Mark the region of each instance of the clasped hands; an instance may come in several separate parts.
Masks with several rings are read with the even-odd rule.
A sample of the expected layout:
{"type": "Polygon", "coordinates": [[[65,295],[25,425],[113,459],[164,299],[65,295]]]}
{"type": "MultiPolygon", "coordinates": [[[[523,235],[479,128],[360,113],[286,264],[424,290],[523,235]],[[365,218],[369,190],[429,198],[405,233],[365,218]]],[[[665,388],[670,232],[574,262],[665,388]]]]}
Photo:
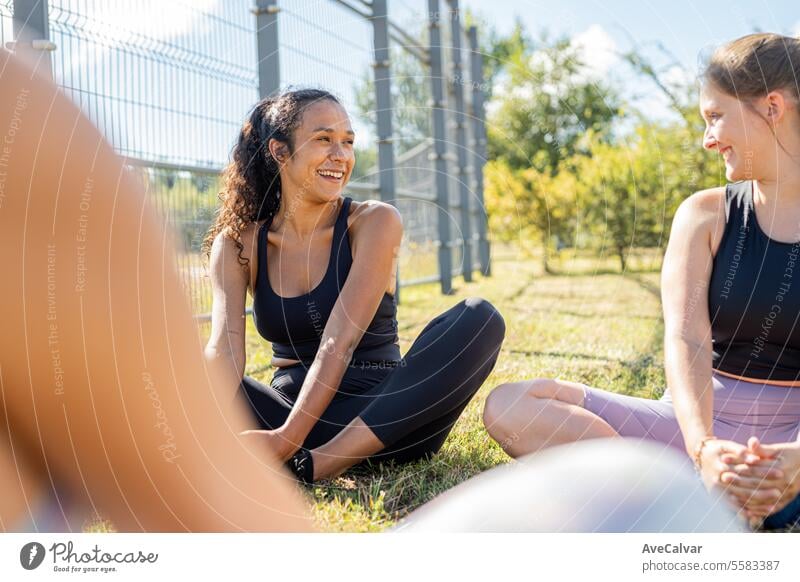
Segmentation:
{"type": "Polygon", "coordinates": [[[751,523],[755,523],[782,509],[800,493],[800,442],[783,443],[763,445],[757,437],[751,437],[746,445],[723,439],[709,440],[703,447],[700,462],[702,478],[707,487],[719,487],[724,490],[731,502],[751,523]]]}

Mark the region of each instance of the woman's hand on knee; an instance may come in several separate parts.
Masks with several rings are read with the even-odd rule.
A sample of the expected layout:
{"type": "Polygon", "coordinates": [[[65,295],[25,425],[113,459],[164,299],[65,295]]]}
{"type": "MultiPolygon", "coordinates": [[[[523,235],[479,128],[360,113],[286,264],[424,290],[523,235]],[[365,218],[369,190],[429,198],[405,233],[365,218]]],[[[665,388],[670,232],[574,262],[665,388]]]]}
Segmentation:
{"type": "Polygon", "coordinates": [[[272,430],[247,430],[240,433],[247,440],[259,444],[256,446],[265,446],[281,462],[285,462],[290,458],[298,451],[302,444],[289,437],[282,428],[272,430]]]}

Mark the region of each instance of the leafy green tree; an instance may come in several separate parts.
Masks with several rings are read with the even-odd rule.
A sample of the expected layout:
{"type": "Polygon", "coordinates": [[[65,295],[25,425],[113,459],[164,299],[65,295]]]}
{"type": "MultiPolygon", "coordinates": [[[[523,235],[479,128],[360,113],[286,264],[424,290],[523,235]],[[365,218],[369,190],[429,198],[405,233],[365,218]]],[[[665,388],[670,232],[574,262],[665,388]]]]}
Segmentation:
{"type": "MultiPolygon", "coordinates": [[[[613,125],[620,116],[621,101],[614,89],[590,76],[571,42],[564,38],[551,41],[543,35],[537,46],[531,43],[520,28],[509,38],[496,41],[495,53],[506,58],[498,78],[498,83],[510,89],[497,94],[491,108],[493,112],[488,119],[489,157],[498,161],[498,167],[486,169],[487,208],[492,216],[509,210],[504,197],[514,196],[513,230],[500,235],[506,237],[525,236],[540,241],[544,249],[544,268],[550,270],[550,250],[553,244],[574,244],[581,211],[577,195],[580,176],[573,173],[578,158],[591,155],[592,144],[613,139],[613,125]]],[[[493,234],[512,225],[507,220],[495,220],[493,234]]]]}
{"type": "Polygon", "coordinates": [[[514,168],[534,167],[541,172],[557,173],[561,161],[579,153],[587,153],[587,143],[584,137],[588,132],[595,139],[605,140],[610,138],[613,123],[620,115],[621,101],[613,88],[589,75],[586,67],[580,60],[577,50],[566,37],[550,42],[544,36],[538,46],[510,54],[501,83],[508,88],[497,96],[493,105],[494,112],[487,121],[489,158],[502,157],[514,168]]]}
{"type": "Polygon", "coordinates": [[[489,228],[496,239],[516,243],[523,249],[527,249],[529,241],[539,241],[543,249],[543,265],[546,272],[551,272],[550,261],[550,250],[555,242],[569,243],[574,241],[578,218],[577,194],[578,186],[576,176],[569,172],[562,172],[554,176],[533,167],[521,170],[512,168],[504,159],[489,161],[485,167],[485,200],[490,219],[489,228]]]}
{"type": "Polygon", "coordinates": [[[588,216],[595,246],[611,248],[619,259],[621,269],[626,270],[628,255],[631,249],[645,247],[663,247],[668,239],[670,225],[678,204],[695,191],[717,185],[718,173],[714,168],[715,160],[700,147],[699,137],[681,123],[667,124],[640,124],[627,139],[618,143],[594,143],[589,156],[576,158],[573,168],[563,170],[581,177],[578,189],[579,203],[588,216]]]}

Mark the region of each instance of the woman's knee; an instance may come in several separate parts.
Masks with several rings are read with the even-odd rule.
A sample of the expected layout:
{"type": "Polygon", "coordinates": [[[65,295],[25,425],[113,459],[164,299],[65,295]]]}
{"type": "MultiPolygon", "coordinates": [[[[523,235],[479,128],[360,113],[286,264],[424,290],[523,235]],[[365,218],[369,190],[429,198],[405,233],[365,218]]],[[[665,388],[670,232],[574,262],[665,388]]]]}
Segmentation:
{"type": "Polygon", "coordinates": [[[583,400],[579,385],[546,378],[539,378],[533,380],[502,384],[490,392],[484,406],[483,420],[487,430],[496,440],[502,440],[522,428],[520,426],[531,427],[538,413],[545,412],[533,410],[546,407],[548,401],[557,400],[577,405],[583,400]]]}
{"type": "Polygon", "coordinates": [[[506,409],[506,404],[508,399],[506,394],[509,384],[501,384],[493,389],[486,398],[483,411],[483,422],[486,429],[492,437],[496,440],[500,437],[505,428],[503,416],[506,409]]]}
{"type": "Polygon", "coordinates": [[[460,323],[468,328],[468,333],[480,334],[481,338],[486,338],[487,344],[495,348],[502,344],[505,334],[506,328],[504,319],[498,310],[489,301],[479,297],[469,297],[458,304],[460,313],[459,318],[460,323]]]}
{"type": "Polygon", "coordinates": [[[520,400],[526,397],[526,386],[530,382],[515,382],[502,384],[493,389],[487,397],[484,405],[483,418],[484,425],[491,436],[499,441],[505,439],[507,435],[515,431],[518,414],[514,414],[515,409],[519,410],[520,400]]]}

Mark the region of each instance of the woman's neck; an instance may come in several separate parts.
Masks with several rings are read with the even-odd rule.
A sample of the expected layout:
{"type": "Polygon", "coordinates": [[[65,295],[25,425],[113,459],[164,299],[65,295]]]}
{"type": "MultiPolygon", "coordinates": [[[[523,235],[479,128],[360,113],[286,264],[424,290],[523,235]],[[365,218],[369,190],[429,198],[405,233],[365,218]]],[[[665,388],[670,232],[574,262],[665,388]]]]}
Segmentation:
{"type": "Polygon", "coordinates": [[[783,171],[777,171],[775,177],[756,179],[754,181],[754,188],[755,202],[760,205],[774,205],[778,208],[782,208],[784,205],[793,206],[800,200],[800,166],[796,163],[789,163],[784,165],[783,171]]]}
{"type": "Polygon", "coordinates": [[[793,208],[800,199],[800,135],[797,131],[796,123],[783,126],[780,130],[775,143],[775,158],[766,165],[770,166],[766,175],[754,180],[754,200],[758,205],[773,206],[778,209],[793,208]]]}
{"type": "Polygon", "coordinates": [[[334,224],[339,211],[342,198],[338,198],[331,202],[322,202],[315,196],[307,192],[294,191],[283,188],[281,195],[281,205],[273,220],[274,229],[289,233],[302,241],[313,236],[316,231],[334,224]]]}
{"type": "Polygon", "coordinates": [[[759,223],[766,231],[771,238],[785,242],[795,242],[800,240],[800,174],[795,170],[796,166],[791,168],[792,172],[786,172],[774,178],[760,179],[753,180],[753,200],[759,219],[759,223]]]}

